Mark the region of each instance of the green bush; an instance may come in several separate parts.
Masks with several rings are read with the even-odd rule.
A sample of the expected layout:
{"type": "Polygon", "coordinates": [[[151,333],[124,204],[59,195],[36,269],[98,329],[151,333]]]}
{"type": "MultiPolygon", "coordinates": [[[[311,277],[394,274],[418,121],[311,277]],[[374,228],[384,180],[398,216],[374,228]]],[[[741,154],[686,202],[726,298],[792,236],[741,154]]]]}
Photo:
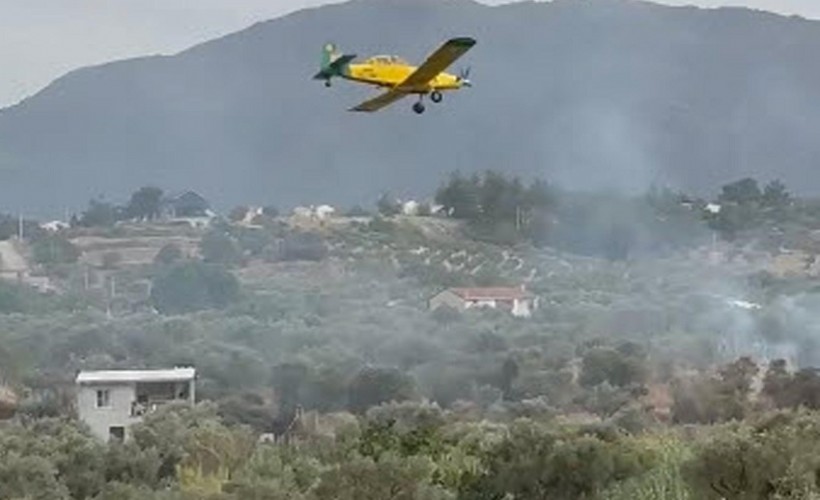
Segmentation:
{"type": "Polygon", "coordinates": [[[200,242],[200,250],[202,257],[205,262],[230,266],[238,265],[242,263],[243,259],[242,252],[238,244],[232,236],[218,229],[214,229],[205,234],[200,242]]]}
{"type": "Polygon", "coordinates": [[[176,265],[154,279],[151,291],[151,300],[155,308],[163,314],[181,314],[210,308],[221,309],[238,300],[240,291],[239,281],[229,272],[222,267],[210,264],[197,262],[188,262],[176,265]]]}
{"type": "Polygon", "coordinates": [[[182,251],[179,246],[173,243],[168,243],[162,247],[155,257],[153,263],[167,265],[172,264],[182,259],[183,257],[182,251]]]}
{"type": "Polygon", "coordinates": [[[68,240],[62,236],[54,235],[49,235],[35,241],[32,247],[33,257],[36,263],[47,265],[54,265],[72,263],[76,262],[80,255],[80,251],[68,240]]]}
{"type": "Polygon", "coordinates": [[[326,258],[328,253],[327,245],[321,235],[311,232],[297,232],[286,235],[281,243],[279,255],[280,259],[286,261],[320,261],[326,258]]]}

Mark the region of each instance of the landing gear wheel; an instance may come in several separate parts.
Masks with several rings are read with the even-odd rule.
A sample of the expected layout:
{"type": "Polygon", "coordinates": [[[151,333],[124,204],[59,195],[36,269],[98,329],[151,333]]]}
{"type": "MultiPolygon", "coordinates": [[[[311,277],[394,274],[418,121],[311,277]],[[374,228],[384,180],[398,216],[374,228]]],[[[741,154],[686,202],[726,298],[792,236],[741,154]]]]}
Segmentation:
{"type": "Polygon", "coordinates": [[[416,103],[415,103],[412,108],[415,113],[420,114],[424,113],[425,109],[425,108],[424,104],[420,101],[416,103]]]}
{"type": "Polygon", "coordinates": [[[431,101],[435,103],[439,103],[443,100],[443,96],[441,92],[439,91],[433,91],[430,96],[431,101]]]}
{"type": "Polygon", "coordinates": [[[333,85],[332,84],[330,80],[326,80],[324,86],[325,84],[325,87],[329,88],[333,85]]]}

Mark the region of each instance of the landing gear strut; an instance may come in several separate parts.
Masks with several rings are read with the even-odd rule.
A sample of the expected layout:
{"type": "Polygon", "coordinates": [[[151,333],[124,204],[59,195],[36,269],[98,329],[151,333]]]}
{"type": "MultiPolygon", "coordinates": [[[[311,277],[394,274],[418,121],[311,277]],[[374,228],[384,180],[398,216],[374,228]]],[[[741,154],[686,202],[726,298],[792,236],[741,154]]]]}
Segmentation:
{"type": "Polygon", "coordinates": [[[430,96],[431,101],[435,103],[439,103],[443,100],[443,96],[441,92],[439,91],[433,91],[430,96]]]}

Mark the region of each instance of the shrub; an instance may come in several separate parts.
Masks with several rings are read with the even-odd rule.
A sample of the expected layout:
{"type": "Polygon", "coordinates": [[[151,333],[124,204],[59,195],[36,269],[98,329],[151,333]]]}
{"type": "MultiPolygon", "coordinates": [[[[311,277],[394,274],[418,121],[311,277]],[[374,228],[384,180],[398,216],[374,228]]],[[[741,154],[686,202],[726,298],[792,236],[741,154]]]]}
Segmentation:
{"type": "Polygon", "coordinates": [[[324,240],[319,234],[310,232],[300,232],[287,235],[281,243],[279,255],[281,260],[290,261],[297,261],[301,260],[310,261],[320,261],[327,257],[328,250],[324,240]]]}
{"type": "Polygon", "coordinates": [[[230,266],[237,265],[242,262],[242,253],[240,248],[236,241],[229,235],[219,230],[215,230],[207,233],[202,239],[200,243],[200,251],[205,262],[230,266]]]}
{"type": "Polygon", "coordinates": [[[162,247],[155,257],[153,262],[156,264],[163,264],[168,265],[182,259],[183,255],[179,246],[173,243],[168,243],[162,247]]]}
{"type": "Polygon", "coordinates": [[[155,308],[163,314],[179,314],[211,308],[223,308],[237,300],[239,296],[240,288],[238,280],[230,273],[220,266],[196,262],[189,262],[176,265],[166,272],[155,279],[151,291],[151,300],[155,308]]]}
{"type": "Polygon", "coordinates": [[[38,264],[51,265],[73,263],[77,261],[80,255],[80,251],[70,241],[63,237],[55,235],[49,235],[36,241],[33,245],[32,250],[34,259],[38,264]]]}
{"type": "Polygon", "coordinates": [[[106,252],[102,257],[102,267],[105,269],[113,269],[117,267],[121,263],[122,259],[122,255],[118,252],[106,252]]]}

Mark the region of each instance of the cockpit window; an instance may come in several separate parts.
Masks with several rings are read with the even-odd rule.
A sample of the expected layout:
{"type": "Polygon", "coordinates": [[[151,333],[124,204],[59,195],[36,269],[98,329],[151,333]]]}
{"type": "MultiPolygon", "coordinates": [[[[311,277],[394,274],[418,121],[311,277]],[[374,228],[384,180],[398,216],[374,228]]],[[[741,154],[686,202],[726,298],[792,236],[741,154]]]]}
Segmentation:
{"type": "Polygon", "coordinates": [[[366,63],[377,65],[405,64],[407,64],[405,60],[397,56],[387,55],[381,55],[370,58],[366,63]]]}

